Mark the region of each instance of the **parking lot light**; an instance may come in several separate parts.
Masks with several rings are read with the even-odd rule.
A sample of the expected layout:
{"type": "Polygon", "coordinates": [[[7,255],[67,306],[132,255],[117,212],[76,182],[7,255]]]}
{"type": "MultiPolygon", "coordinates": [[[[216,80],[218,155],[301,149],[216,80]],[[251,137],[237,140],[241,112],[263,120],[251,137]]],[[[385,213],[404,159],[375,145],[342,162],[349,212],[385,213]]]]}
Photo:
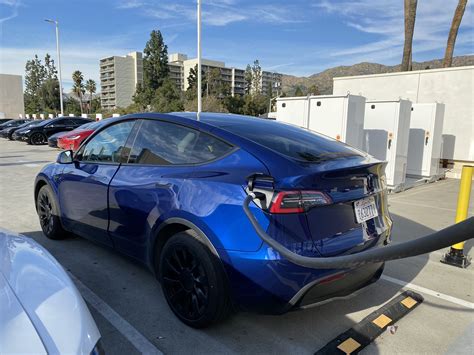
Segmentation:
{"type": "Polygon", "coordinates": [[[61,116],[64,116],[63,94],[62,80],[61,73],[61,59],[60,55],[59,36],[59,28],[58,21],[50,19],[45,19],[46,22],[51,23],[55,25],[56,33],[56,45],[57,49],[58,67],[58,77],[59,81],[60,97],[60,104],[61,116]]]}

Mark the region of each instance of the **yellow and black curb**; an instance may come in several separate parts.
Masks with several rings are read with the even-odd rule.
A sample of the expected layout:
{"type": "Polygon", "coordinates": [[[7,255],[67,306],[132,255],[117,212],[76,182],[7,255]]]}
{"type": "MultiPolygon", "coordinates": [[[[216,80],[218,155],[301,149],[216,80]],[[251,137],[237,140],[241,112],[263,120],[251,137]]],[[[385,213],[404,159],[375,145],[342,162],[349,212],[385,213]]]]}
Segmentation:
{"type": "Polygon", "coordinates": [[[314,354],[318,355],[341,354],[356,354],[371,343],[375,339],[386,330],[387,327],[395,324],[400,319],[406,315],[419,305],[424,300],[422,296],[414,292],[406,291],[401,294],[379,309],[375,311],[353,327],[335,338],[314,354]]]}

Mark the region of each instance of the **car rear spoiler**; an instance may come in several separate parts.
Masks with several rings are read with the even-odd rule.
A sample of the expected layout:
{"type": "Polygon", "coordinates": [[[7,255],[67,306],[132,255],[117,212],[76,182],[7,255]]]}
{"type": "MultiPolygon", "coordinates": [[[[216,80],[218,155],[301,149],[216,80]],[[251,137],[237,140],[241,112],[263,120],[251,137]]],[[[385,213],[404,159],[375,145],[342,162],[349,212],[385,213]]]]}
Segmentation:
{"type": "Polygon", "coordinates": [[[353,254],[333,257],[309,257],[299,255],[291,251],[276,241],[264,231],[253,214],[250,210],[249,205],[254,199],[262,200],[266,198],[263,193],[255,192],[250,192],[245,199],[243,205],[244,211],[259,237],[271,247],[280,253],[280,255],[297,265],[304,267],[316,269],[341,269],[357,267],[373,263],[377,263],[420,255],[451,246],[457,243],[471,239],[474,235],[474,217],[469,218],[462,222],[453,225],[441,230],[417,239],[398,244],[375,248],[353,254]]]}

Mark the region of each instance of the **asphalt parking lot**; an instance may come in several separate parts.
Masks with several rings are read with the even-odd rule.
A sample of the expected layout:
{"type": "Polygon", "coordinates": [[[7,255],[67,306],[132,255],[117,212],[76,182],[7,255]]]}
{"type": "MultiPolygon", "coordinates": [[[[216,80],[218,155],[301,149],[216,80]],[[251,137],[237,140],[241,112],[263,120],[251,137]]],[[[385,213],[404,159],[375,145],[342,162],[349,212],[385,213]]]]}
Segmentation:
{"type": "MultiPolygon", "coordinates": [[[[170,311],[155,279],[145,268],[114,252],[77,237],[59,241],[48,240],[42,234],[34,208],[33,193],[34,177],[44,164],[55,160],[58,151],[45,146],[33,146],[1,139],[0,144],[0,227],[30,236],[49,250],[72,275],[88,304],[101,332],[106,352],[111,354],[158,353],[275,353],[312,354],[334,338],[398,295],[404,290],[412,290],[423,295],[425,301],[397,323],[398,327],[396,333],[385,332],[362,352],[367,353],[420,353],[441,354],[445,353],[472,354],[474,349],[474,265],[467,269],[460,269],[439,263],[444,251],[387,263],[382,279],[346,300],[337,300],[315,307],[278,316],[268,316],[245,313],[236,314],[226,323],[204,330],[194,330],[180,323],[170,311]]],[[[444,180],[391,195],[389,201],[394,221],[393,239],[395,243],[424,235],[452,224],[454,220],[459,180],[444,180]]],[[[466,251],[471,250],[472,240],[466,244],[466,251]]],[[[472,205],[470,215],[474,214],[472,205]]]]}

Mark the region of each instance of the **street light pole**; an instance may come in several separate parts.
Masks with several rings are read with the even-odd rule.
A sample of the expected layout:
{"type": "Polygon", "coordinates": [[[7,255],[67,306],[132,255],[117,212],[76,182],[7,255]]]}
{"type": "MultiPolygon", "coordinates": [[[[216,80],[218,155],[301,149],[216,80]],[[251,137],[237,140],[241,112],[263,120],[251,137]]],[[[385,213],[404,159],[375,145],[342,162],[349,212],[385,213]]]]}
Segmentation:
{"type": "Polygon", "coordinates": [[[197,57],[198,61],[197,68],[197,105],[198,103],[197,112],[197,121],[201,120],[200,119],[200,114],[202,110],[202,88],[201,83],[202,77],[201,79],[202,74],[201,67],[201,0],[197,0],[197,57]]]}
{"type": "Polygon", "coordinates": [[[59,36],[59,30],[58,21],[49,19],[45,19],[45,21],[51,23],[55,24],[56,36],[57,57],[58,59],[58,77],[59,81],[60,97],[60,102],[61,116],[64,116],[63,95],[62,79],[61,72],[61,59],[60,55],[59,36]]]}

